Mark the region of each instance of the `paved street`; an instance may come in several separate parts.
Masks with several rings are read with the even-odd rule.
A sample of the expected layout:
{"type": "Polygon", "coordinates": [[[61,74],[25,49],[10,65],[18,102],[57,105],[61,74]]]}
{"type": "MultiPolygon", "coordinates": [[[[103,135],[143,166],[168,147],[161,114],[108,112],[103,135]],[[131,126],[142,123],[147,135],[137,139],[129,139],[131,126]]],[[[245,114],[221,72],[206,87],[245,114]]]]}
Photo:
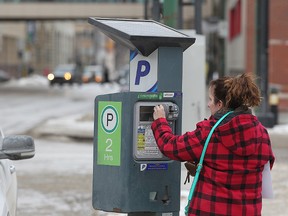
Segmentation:
{"type": "Polygon", "coordinates": [[[80,86],[76,85],[72,86],[58,86],[50,87],[44,78],[41,79],[41,82],[34,78],[22,85],[14,86],[0,85],[0,127],[2,128],[6,135],[23,133],[46,121],[47,120],[75,114],[93,114],[94,108],[94,100],[97,95],[106,93],[119,92],[119,86],[107,84],[103,85],[97,85],[89,84],[80,86]]]}

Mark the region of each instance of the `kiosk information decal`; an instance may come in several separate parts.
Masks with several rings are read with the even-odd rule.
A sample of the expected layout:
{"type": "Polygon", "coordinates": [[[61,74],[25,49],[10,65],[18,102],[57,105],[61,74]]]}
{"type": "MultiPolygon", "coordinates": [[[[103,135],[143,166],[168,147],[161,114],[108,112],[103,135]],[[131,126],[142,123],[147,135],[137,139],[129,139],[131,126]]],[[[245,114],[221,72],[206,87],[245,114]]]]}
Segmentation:
{"type": "Polygon", "coordinates": [[[98,130],[97,163],[103,165],[120,166],[121,160],[120,162],[121,156],[121,120],[122,102],[104,101],[99,101],[98,108],[98,130]]]}

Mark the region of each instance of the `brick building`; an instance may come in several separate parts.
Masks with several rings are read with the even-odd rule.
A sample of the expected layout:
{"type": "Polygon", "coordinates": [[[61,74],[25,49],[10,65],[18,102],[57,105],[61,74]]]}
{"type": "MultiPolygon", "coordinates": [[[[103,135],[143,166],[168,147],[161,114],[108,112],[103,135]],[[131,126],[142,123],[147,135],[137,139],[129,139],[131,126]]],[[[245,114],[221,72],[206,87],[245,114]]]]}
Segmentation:
{"type": "MultiPolygon", "coordinates": [[[[229,34],[226,46],[226,74],[236,74],[241,72],[256,73],[256,18],[256,7],[257,1],[243,0],[232,0],[227,3],[226,13],[229,27],[229,34]]],[[[288,110],[288,100],[283,93],[288,93],[288,63],[287,59],[288,53],[288,0],[269,0],[269,33],[268,65],[269,87],[274,86],[278,87],[281,91],[279,108],[282,110],[288,110]]]]}

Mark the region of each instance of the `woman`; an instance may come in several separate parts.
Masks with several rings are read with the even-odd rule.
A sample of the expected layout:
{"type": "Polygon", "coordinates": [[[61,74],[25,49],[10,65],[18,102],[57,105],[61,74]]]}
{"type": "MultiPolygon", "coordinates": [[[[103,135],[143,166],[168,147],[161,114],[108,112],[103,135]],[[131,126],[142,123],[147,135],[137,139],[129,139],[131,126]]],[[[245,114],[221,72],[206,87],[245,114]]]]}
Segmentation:
{"type": "Polygon", "coordinates": [[[254,115],[252,115],[251,108],[259,105],[261,100],[260,96],[260,92],[257,86],[249,75],[245,73],[236,77],[226,77],[211,81],[209,88],[209,98],[208,107],[211,111],[211,115],[209,119],[198,123],[195,130],[184,134],[180,136],[173,134],[165,118],[165,113],[162,105],[154,107],[154,121],[151,127],[158,146],[162,153],[173,160],[184,161],[199,161],[205,141],[213,125],[227,112],[233,110],[233,112],[226,117],[215,130],[210,140],[205,156],[203,165],[196,188],[189,207],[188,215],[198,215],[202,216],[209,215],[241,215],[254,216],[261,215],[262,201],[262,172],[266,163],[270,162],[271,169],[275,159],[271,148],[270,139],[267,131],[254,115]]]}

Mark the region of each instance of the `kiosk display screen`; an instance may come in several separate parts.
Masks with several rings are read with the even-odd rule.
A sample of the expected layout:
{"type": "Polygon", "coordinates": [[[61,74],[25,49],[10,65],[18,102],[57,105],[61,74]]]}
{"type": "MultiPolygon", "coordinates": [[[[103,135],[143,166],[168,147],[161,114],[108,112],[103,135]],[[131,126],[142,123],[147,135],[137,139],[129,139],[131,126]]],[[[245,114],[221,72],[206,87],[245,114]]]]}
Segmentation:
{"type": "Polygon", "coordinates": [[[153,118],[154,106],[141,106],[140,109],[140,121],[151,121],[149,122],[153,121],[153,118]]]}

